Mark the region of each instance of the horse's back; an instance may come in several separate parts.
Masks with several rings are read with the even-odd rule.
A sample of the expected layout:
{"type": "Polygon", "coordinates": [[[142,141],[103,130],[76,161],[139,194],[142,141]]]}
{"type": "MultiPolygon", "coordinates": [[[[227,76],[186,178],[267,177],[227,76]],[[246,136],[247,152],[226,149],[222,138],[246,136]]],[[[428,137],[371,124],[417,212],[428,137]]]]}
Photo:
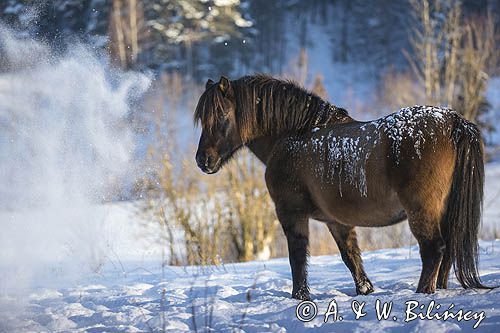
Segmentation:
{"type": "Polygon", "coordinates": [[[278,200],[291,197],[296,204],[301,203],[314,216],[323,220],[334,220],[344,224],[364,226],[380,226],[392,224],[401,219],[403,209],[417,200],[434,203],[436,214],[440,211],[450,185],[454,164],[454,155],[453,144],[450,138],[451,117],[446,110],[421,107],[414,107],[400,110],[396,113],[372,122],[354,122],[315,129],[309,133],[285,138],[277,144],[268,163],[267,177],[274,192],[273,199],[278,200]]]}

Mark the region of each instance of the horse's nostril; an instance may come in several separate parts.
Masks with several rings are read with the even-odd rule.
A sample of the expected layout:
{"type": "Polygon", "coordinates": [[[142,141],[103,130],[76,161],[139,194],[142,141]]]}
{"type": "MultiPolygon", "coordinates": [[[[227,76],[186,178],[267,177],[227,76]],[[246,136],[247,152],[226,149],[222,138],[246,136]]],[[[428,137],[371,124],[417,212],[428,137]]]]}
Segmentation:
{"type": "Polygon", "coordinates": [[[196,158],[197,165],[201,168],[205,167],[206,165],[206,159],[205,157],[201,155],[197,155],[196,158]]]}
{"type": "Polygon", "coordinates": [[[205,167],[209,167],[211,163],[211,159],[212,160],[210,156],[207,156],[205,162],[205,167]]]}
{"type": "Polygon", "coordinates": [[[216,157],[213,156],[209,154],[202,152],[198,153],[197,153],[195,158],[198,166],[201,170],[205,172],[209,172],[214,166],[214,162],[216,161],[216,157]]]}

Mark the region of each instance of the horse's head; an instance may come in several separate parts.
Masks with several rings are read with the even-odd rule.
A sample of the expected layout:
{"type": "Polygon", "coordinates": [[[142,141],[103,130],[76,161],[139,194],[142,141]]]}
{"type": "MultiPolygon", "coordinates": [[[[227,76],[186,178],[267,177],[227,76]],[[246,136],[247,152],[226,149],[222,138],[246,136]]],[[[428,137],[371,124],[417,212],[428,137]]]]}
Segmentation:
{"type": "Polygon", "coordinates": [[[209,79],[206,84],[205,91],[200,98],[197,105],[195,113],[195,121],[201,123],[202,131],[196,155],[196,161],[200,169],[204,172],[209,174],[216,173],[224,163],[228,161],[232,156],[243,144],[238,129],[236,118],[236,107],[234,91],[230,80],[222,76],[219,82],[215,82],[209,79]]]}

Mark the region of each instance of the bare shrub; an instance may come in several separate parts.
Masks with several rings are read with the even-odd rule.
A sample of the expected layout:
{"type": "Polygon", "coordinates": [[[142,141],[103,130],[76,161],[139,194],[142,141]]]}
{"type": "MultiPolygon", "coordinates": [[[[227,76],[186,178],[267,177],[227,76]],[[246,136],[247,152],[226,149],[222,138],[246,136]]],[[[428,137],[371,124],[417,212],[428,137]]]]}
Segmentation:
{"type": "Polygon", "coordinates": [[[469,19],[465,24],[462,37],[462,48],[461,52],[462,58],[461,65],[459,70],[461,83],[460,98],[455,102],[455,106],[467,119],[476,120],[481,113],[487,108],[487,102],[484,97],[487,87],[487,82],[489,78],[488,73],[496,69],[498,64],[499,56],[499,51],[497,48],[499,36],[495,28],[495,22],[491,13],[485,18],[477,16],[469,19]]]}
{"type": "Polygon", "coordinates": [[[308,73],[309,73],[308,58],[307,52],[305,48],[301,48],[298,55],[296,57],[292,58],[288,65],[288,71],[287,76],[291,78],[301,85],[305,87],[307,83],[308,73]]]}
{"type": "Polygon", "coordinates": [[[276,230],[279,225],[274,210],[274,206],[268,194],[264,179],[264,169],[261,163],[247,151],[243,151],[235,161],[226,167],[225,174],[226,180],[223,181],[222,188],[229,191],[230,197],[224,198],[227,202],[220,203],[227,205],[229,212],[229,218],[225,221],[231,235],[232,243],[235,248],[238,261],[246,261],[254,259],[269,259],[276,249],[270,246],[276,242],[276,230]]]}
{"type": "Polygon", "coordinates": [[[324,85],[323,80],[324,82],[324,78],[321,74],[317,74],[315,77],[312,87],[312,92],[316,94],[318,96],[326,100],[328,100],[328,93],[325,86],[324,85]]]}
{"type": "Polygon", "coordinates": [[[263,178],[263,169],[253,157],[246,153],[228,164],[216,178],[204,175],[185,162],[180,173],[176,173],[166,153],[163,159],[160,169],[151,185],[147,198],[141,202],[141,213],[147,215],[151,223],[159,223],[163,233],[159,240],[165,245],[169,264],[193,264],[198,265],[217,264],[223,261],[245,261],[257,259],[267,259],[276,254],[284,255],[271,246],[276,243],[276,232],[278,224],[274,212],[274,206],[267,193],[263,178]]]}
{"type": "MultiPolygon", "coordinates": [[[[481,125],[479,117],[488,109],[485,94],[489,77],[487,73],[495,70],[498,64],[498,32],[495,26],[495,22],[491,13],[483,17],[464,18],[460,0],[444,0],[431,2],[427,0],[411,0],[414,11],[415,21],[415,28],[411,42],[413,50],[412,54],[406,53],[414,75],[424,93],[424,99],[419,101],[419,105],[423,103],[449,106],[461,113],[464,117],[481,125]]],[[[399,90],[396,86],[391,89],[399,90]]]]}
{"type": "Polygon", "coordinates": [[[382,108],[387,109],[387,112],[393,112],[403,107],[417,104],[421,101],[425,100],[424,92],[420,85],[415,80],[414,76],[409,72],[399,72],[391,70],[385,74],[381,80],[381,88],[378,92],[378,102],[382,108]]]}

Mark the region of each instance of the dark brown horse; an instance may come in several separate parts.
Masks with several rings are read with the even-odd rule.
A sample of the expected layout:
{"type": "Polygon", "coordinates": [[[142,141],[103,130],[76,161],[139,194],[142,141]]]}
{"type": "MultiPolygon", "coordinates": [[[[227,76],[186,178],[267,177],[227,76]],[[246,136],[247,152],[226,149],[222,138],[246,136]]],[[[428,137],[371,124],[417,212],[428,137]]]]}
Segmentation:
{"type": "Polygon", "coordinates": [[[202,132],[196,157],[197,164],[205,173],[216,173],[241,147],[246,146],[266,165],[266,183],[288,242],[289,257],[293,280],[292,298],[309,299],[307,276],[307,263],[309,238],[308,223],[309,218],[325,222],[337,244],[343,260],[352,274],[358,294],[370,294],[373,287],[364,270],[354,226],[374,227],[387,226],[408,219],[411,231],[419,243],[422,266],[417,292],[432,293],[438,288],[446,288],[450,269],[453,265],[458,281],[466,288],[485,288],[480,281],[477,265],[478,255],[477,235],[480,221],[484,184],[483,144],[477,127],[449,109],[429,106],[413,106],[371,122],[360,122],[351,118],[345,110],[332,105],[293,83],[262,75],[254,75],[232,81],[222,76],[219,82],[208,81],[196,108],[195,120],[202,124],[202,132]]]}

